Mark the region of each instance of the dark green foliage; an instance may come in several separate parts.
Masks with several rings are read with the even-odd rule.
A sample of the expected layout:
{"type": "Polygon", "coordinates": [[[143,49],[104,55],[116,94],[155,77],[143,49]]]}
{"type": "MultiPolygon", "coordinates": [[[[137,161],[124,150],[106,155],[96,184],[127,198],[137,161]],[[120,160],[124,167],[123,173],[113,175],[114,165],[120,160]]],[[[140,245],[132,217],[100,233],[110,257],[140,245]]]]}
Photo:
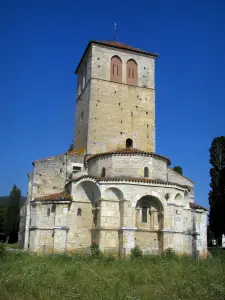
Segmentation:
{"type": "Polygon", "coordinates": [[[21,193],[19,189],[18,189],[16,185],[14,185],[12,191],[11,191],[9,199],[5,209],[3,226],[5,235],[12,240],[9,242],[16,242],[18,237],[19,226],[20,210],[20,203],[21,193]]]}
{"type": "MultiPolygon", "coordinates": [[[[0,198],[0,206],[4,206],[8,203],[9,199],[9,196],[3,196],[1,197],[0,198]]],[[[26,197],[22,196],[21,195],[20,202],[20,206],[22,206],[25,202],[26,201],[26,197]]]]}
{"type": "Polygon", "coordinates": [[[177,258],[177,256],[175,252],[172,248],[169,248],[165,249],[162,253],[163,256],[170,259],[175,258],[177,258]]]}
{"type": "Polygon", "coordinates": [[[214,138],[214,139],[209,150],[210,154],[210,163],[212,167],[210,170],[211,182],[210,184],[211,190],[209,193],[209,203],[210,207],[209,222],[211,231],[214,233],[215,238],[219,238],[223,234],[225,234],[225,136],[214,138]]]}
{"type": "Polygon", "coordinates": [[[132,258],[137,257],[141,257],[142,255],[142,251],[138,245],[135,245],[135,247],[131,249],[131,256],[132,258]]]}
{"type": "Polygon", "coordinates": [[[0,233],[4,232],[3,231],[3,227],[4,215],[5,207],[2,205],[0,205],[0,233]]]}
{"type": "Polygon", "coordinates": [[[4,258],[6,254],[5,244],[4,244],[0,242],[0,260],[3,256],[4,258]]]}
{"type": "Polygon", "coordinates": [[[181,167],[179,166],[174,166],[173,170],[182,175],[183,175],[183,171],[181,167]]]}
{"type": "Polygon", "coordinates": [[[93,258],[98,258],[102,257],[102,253],[99,248],[99,245],[97,243],[93,242],[90,247],[91,255],[93,258]]]}
{"type": "Polygon", "coordinates": [[[70,144],[68,151],[69,152],[73,150],[73,144],[70,144]]]}

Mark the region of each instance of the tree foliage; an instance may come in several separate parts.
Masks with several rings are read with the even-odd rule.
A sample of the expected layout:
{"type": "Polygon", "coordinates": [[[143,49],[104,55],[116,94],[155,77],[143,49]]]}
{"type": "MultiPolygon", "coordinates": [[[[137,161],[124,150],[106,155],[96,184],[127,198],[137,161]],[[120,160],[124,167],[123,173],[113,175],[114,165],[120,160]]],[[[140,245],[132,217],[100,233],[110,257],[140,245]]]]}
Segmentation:
{"type": "Polygon", "coordinates": [[[178,166],[174,166],[173,170],[182,175],[183,175],[183,172],[182,167],[178,166]]]}
{"type": "Polygon", "coordinates": [[[210,170],[211,182],[210,184],[211,190],[209,193],[209,201],[210,209],[209,220],[210,228],[214,234],[217,239],[223,234],[225,234],[225,136],[220,137],[216,137],[212,142],[211,146],[209,150],[210,154],[210,164],[213,166],[210,170]]]}
{"type": "Polygon", "coordinates": [[[69,152],[73,150],[73,144],[70,144],[68,151],[69,152]]]}
{"type": "Polygon", "coordinates": [[[0,204],[0,233],[3,232],[3,228],[4,216],[4,206],[0,204]]]}
{"type": "Polygon", "coordinates": [[[10,196],[6,205],[5,209],[3,226],[4,230],[4,232],[8,238],[11,238],[13,242],[17,241],[18,235],[19,226],[20,210],[20,203],[21,193],[20,189],[18,189],[16,185],[14,185],[10,194],[10,196]]]}

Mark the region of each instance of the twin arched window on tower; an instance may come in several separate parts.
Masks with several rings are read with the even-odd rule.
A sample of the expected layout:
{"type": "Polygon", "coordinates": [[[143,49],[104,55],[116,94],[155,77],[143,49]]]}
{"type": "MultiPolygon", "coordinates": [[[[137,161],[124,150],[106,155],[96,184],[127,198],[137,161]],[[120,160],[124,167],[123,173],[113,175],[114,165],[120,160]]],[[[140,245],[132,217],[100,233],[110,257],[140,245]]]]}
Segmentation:
{"type": "MultiPolygon", "coordinates": [[[[111,63],[110,80],[116,82],[122,83],[122,61],[119,56],[113,56],[111,59],[111,63]]],[[[138,81],[138,67],[136,61],[132,59],[131,59],[127,61],[126,68],[126,83],[132,85],[137,85],[138,81]]]]}

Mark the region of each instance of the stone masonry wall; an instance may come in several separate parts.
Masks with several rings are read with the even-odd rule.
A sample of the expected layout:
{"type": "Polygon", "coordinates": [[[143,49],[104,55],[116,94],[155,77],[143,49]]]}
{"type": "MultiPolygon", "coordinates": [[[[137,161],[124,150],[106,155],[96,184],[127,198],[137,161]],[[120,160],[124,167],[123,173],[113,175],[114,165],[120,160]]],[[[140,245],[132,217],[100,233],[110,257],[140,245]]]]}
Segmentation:
{"type": "Polygon", "coordinates": [[[103,166],[106,170],[106,177],[116,177],[120,176],[129,177],[137,177],[144,178],[144,168],[147,167],[149,168],[149,179],[160,180],[167,181],[167,163],[164,161],[157,158],[138,155],[129,156],[127,155],[115,155],[111,156],[101,156],[94,159],[90,159],[88,163],[89,175],[101,177],[101,173],[103,166]]]}
{"type": "Polygon", "coordinates": [[[86,61],[88,62],[86,83],[80,94],[78,92],[75,132],[75,137],[74,148],[86,150],[88,154],[101,152],[125,146],[125,142],[127,138],[132,138],[134,142],[134,147],[145,150],[151,151],[155,152],[155,106],[154,77],[155,59],[141,54],[134,54],[116,49],[112,49],[94,45],[82,62],[78,71],[78,78],[80,77],[85,65],[86,61]],[[123,62],[122,70],[123,74],[121,83],[110,82],[110,60],[113,55],[119,55],[123,62]],[[133,59],[137,62],[138,68],[138,82],[137,86],[126,85],[126,64],[129,59],[133,59]]]}
{"type": "Polygon", "coordinates": [[[193,188],[194,184],[191,180],[188,179],[169,168],[168,169],[168,181],[173,182],[180,184],[189,186],[193,188]]]}
{"type": "Polygon", "coordinates": [[[32,194],[32,198],[45,195],[61,192],[65,189],[64,188],[66,180],[66,159],[65,155],[61,155],[37,161],[35,163],[33,179],[32,194]]]}
{"type": "Polygon", "coordinates": [[[80,95],[77,100],[76,107],[75,127],[75,131],[74,149],[78,149],[84,153],[86,152],[87,146],[88,130],[89,122],[88,124],[89,114],[89,107],[91,82],[89,80],[84,89],[80,95]]]}
{"type": "Polygon", "coordinates": [[[122,81],[125,85],[126,81],[126,64],[129,59],[135,60],[138,66],[138,87],[144,87],[154,89],[155,87],[155,73],[154,75],[155,69],[155,59],[150,57],[143,54],[135,54],[122,49],[109,48],[96,45],[92,45],[92,78],[96,78],[104,80],[110,80],[110,67],[111,57],[115,55],[119,56],[122,61],[122,81]]]}
{"type": "Polygon", "coordinates": [[[126,144],[126,139],[131,138],[133,141],[133,147],[143,150],[154,152],[155,150],[155,105],[154,90],[118,83],[96,79],[92,79],[91,88],[91,96],[89,118],[89,126],[87,150],[88,153],[96,153],[113,150],[117,148],[125,148],[126,144]]]}

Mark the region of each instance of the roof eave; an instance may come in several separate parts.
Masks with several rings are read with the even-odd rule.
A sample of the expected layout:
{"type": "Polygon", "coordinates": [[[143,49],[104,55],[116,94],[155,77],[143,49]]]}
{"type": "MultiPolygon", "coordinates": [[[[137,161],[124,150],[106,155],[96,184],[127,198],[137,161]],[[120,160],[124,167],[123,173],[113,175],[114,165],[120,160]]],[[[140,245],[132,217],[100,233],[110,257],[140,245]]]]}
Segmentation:
{"type": "Polygon", "coordinates": [[[91,44],[100,45],[111,48],[122,49],[125,51],[131,52],[135,52],[140,54],[150,56],[154,58],[155,60],[158,56],[158,54],[148,52],[143,50],[133,49],[128,49],[130,48],[123,49],[122,47],[115,45],[110,45],[106,43],[98,41],[92,40],[88,43],[88,44],[82,56],[74,73],[74,74],[78,74],[77,73],[82,62],[91,45],[91,44]]]}

